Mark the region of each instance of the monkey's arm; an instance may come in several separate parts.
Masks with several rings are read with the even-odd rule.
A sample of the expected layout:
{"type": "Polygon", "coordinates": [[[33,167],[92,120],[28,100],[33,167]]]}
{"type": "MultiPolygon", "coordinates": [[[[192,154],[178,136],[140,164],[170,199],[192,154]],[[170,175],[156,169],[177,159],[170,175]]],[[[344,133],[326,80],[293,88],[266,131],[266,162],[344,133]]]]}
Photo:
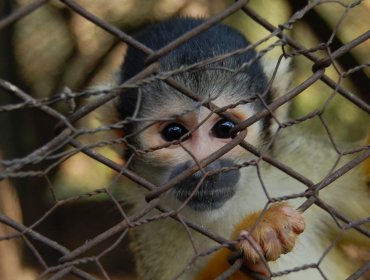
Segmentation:
{"type": "MultiPolygon", "coordinates": [[[[243,253],[245,264],[250,270],[265,274],[268,274],[268,271],[260,257],[261,253],[267,261],[271,261],[275,260],[282,254],[288,253],[293,249],[297,235],[303,232],[304,228],[304,221],[300,212],[290,207],[284,203],[280,203],[271,206],[265,213],[257,212],[247,216],[236,226],[231,238],[238,239],[244,235],[246,235],[248,230],[253,230],[251,235],[254,245],[252,246],[248,240],[244,239],[239,242],[238,246],[243,253]],[[260,253],[256,252],[255,247],[260,253]]],[[[225,271],[230,267],[227,258],[230,253],[229,249],[222,249],[214,255],[200,273],[196,279],[201,280],[214,279],[225,271]]],[[[239,280],[251,278],[238,270],[230,279],[239,280]]]]}

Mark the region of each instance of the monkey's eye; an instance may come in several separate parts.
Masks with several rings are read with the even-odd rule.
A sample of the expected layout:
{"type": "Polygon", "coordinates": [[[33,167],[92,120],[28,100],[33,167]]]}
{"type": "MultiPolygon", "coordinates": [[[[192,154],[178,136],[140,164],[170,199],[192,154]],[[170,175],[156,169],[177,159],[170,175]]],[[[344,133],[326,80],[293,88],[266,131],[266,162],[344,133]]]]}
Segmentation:
{"type": "Polygon", "coordinates": [[[223,119],[222,119],[215,124],[212,129],[212,132],[215,137],[224,139],[229,138],[231,137],[230,133],[231,129],[235,126],[235,123],[231,121],[223,119]]]}
{"type": "Polygon", "coordinates": [[[161,131],[161,135],[164,140],[168,142],[176,140],[178,140],[189,131],[185,128],[185,127],[178,123],[170,123],[161,131]]]}

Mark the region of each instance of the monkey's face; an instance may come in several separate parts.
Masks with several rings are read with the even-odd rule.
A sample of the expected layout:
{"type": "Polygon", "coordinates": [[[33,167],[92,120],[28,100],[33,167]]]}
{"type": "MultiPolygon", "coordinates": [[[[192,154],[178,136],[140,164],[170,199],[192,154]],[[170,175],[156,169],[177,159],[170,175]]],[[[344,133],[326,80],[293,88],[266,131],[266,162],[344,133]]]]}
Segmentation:
{"type": "MultiPolygon", "coordinates": [[[[268,80],[258,59],[256,52],[249,48],[249,44],[239,32],[224,25],[220,24],[200,34],[159,59],[160,72],[164,72],[177,82],[192,92],[201,102],[194,101],[171,86],[161,77],[143,85],[139,89],[130,89],[121,95],[117,104],[118,117],[127,123],[123,130],[129,145],[137,151],[126,152],[125,157],[129,162],[129,167],[138,174],[160,187],[187,169],[218,150],[232,140],[231,130],[235,123],[209,111],[203,105],[210,101],[233,116],[235,120],[243,121],[262,109],[265,105],[270,103],[271,95],[268,89],[268,80]],[[191,69],[183,69],[184,66],[196,64],[221,55],[217,60],[191,69]]],[[[196,211],[213,210],[219,208],[237,193],[240,173],[238,164],[244,163],[249,154],[242,148],[237,146],[217,160],[178,183],[162,198],[177,202],[176,207],[186,202],[186,206],[196,211]]],[[[191,20],[181,19],[153,25],[136,38],[142,43],[156,51],[200,24],[202,20],[191,20]]],[[[128,80],[145,68],[146,55],[133,47],[129,47],[122,69],[121,82],[128,80]]],[[[269,124],[265,121],[260,121],[247,128],[247,142],[256,145],[261,143],[262,130],[267,131],[269,124]]]]}
{"type": "MultiPolygon", "coordinates": [[[[145,152],[133,157],[131,166],[139,175],[160,186],[178,175],[218,150],[232,140],[231,129],[235,126],[234,122],[223,118],[203,107],[196,107],[195,103],[183,98],[178,98],[174,97],[165,100],[157,110],[145,110],[145,104],[143,110],[148,113],[142,118],[156,120],[163,120],[152,123],[140,132],[134,142],[140,143],[140,150],[145,152]]],[[[248,155],[244,149],[237,146],[220,158],[175,185],[166,195],[166,200],[177,201],[176,206],[186,202],[186,206],[197,211],[213,210],[221,207],[227,201],[235,195],[240,177],[239,164],[245,161],[248,155]]],[[[253,105],[240,105],[226,112],[239,121],[245,120],[253,114],[253,105]]],[[[246,139],[254,144],[259,141],[260,127],[258,123],[248,127],[246,139]]],[[[240,101],[236,98],[224,98],[222,96],[213,101],[216,105],[220,107],[240,101]]]]}

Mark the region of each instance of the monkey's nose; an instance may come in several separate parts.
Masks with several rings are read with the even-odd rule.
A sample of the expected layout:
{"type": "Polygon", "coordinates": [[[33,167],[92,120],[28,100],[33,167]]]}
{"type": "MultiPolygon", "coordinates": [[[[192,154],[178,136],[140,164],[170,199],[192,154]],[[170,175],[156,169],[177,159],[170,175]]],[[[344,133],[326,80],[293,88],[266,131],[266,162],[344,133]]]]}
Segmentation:
{"type": "MultiPolygon", "coordinates": [[[[232,166],[233,166],[233,162],[229,160],[224,159],[220,159],[211,163],[200,170],[194,174],[194,176],[199,177],[203,177],[204,175],[204,173],[217,173],[217,171],[219,171],[224,168],[228,168],[232,166]]],[[[186,163],[188,168],[193,166],[194,165],[194,161],[190,161],[186,163]]]]}

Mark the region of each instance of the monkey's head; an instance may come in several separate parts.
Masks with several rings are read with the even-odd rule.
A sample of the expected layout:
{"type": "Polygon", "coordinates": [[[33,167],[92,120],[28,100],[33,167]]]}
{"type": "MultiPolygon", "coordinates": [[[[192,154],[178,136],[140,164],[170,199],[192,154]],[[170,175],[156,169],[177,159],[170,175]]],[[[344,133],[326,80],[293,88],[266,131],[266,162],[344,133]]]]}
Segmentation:
{"type": "MultiPolygon", "coordinates": [[[[186,96],[172,87],[160,78],[139,88],[131,89],[120,96],[116,107],[120,120],[128,120],[122,130],[131,149],[126,149],[124,157],[130,160],[129,168],[153,183],[160,186],[219,149],[232,140],[231,129],[235,126],[235,122],[222,117],[201,105],[211,101],[239,121],[243,121],[262,109],[271,102],[271,91],[267,90],[268,80],[254,50],[250,49],[214,62],[188,69],[186,67],[214,57],[218,57],[238,50],[247,48],[249,44],[239,32],[224,25],[217,25],[185,43],[160,59],[160,73],[172,74],[172,78],[192,91],[197,96],[197,101],[186,96]]],[[[186,206],[196,211],[216,210],[222,206],[237,193],[240,171],[235,165],[244,162],[250,155],[242,148],[237,146],[219,159],[179,183],[166,194],[166,199],[181,203],[192,197],[186,206]],[[211,175],[203,179],[205,172],[211,175]]],[[[136,39],[154,50],[159,49],[200,24],[201,20],[175,19],[150,26],[136,39]]],[[[121,73],[121,82],[126,81],[145,68],[146,55],[133,47],[129,47],[121,73]]],[[[250,143],[259,146],[269,134],[270,117],[266,117],[247,128],[246,140],[250,143]]]]}

